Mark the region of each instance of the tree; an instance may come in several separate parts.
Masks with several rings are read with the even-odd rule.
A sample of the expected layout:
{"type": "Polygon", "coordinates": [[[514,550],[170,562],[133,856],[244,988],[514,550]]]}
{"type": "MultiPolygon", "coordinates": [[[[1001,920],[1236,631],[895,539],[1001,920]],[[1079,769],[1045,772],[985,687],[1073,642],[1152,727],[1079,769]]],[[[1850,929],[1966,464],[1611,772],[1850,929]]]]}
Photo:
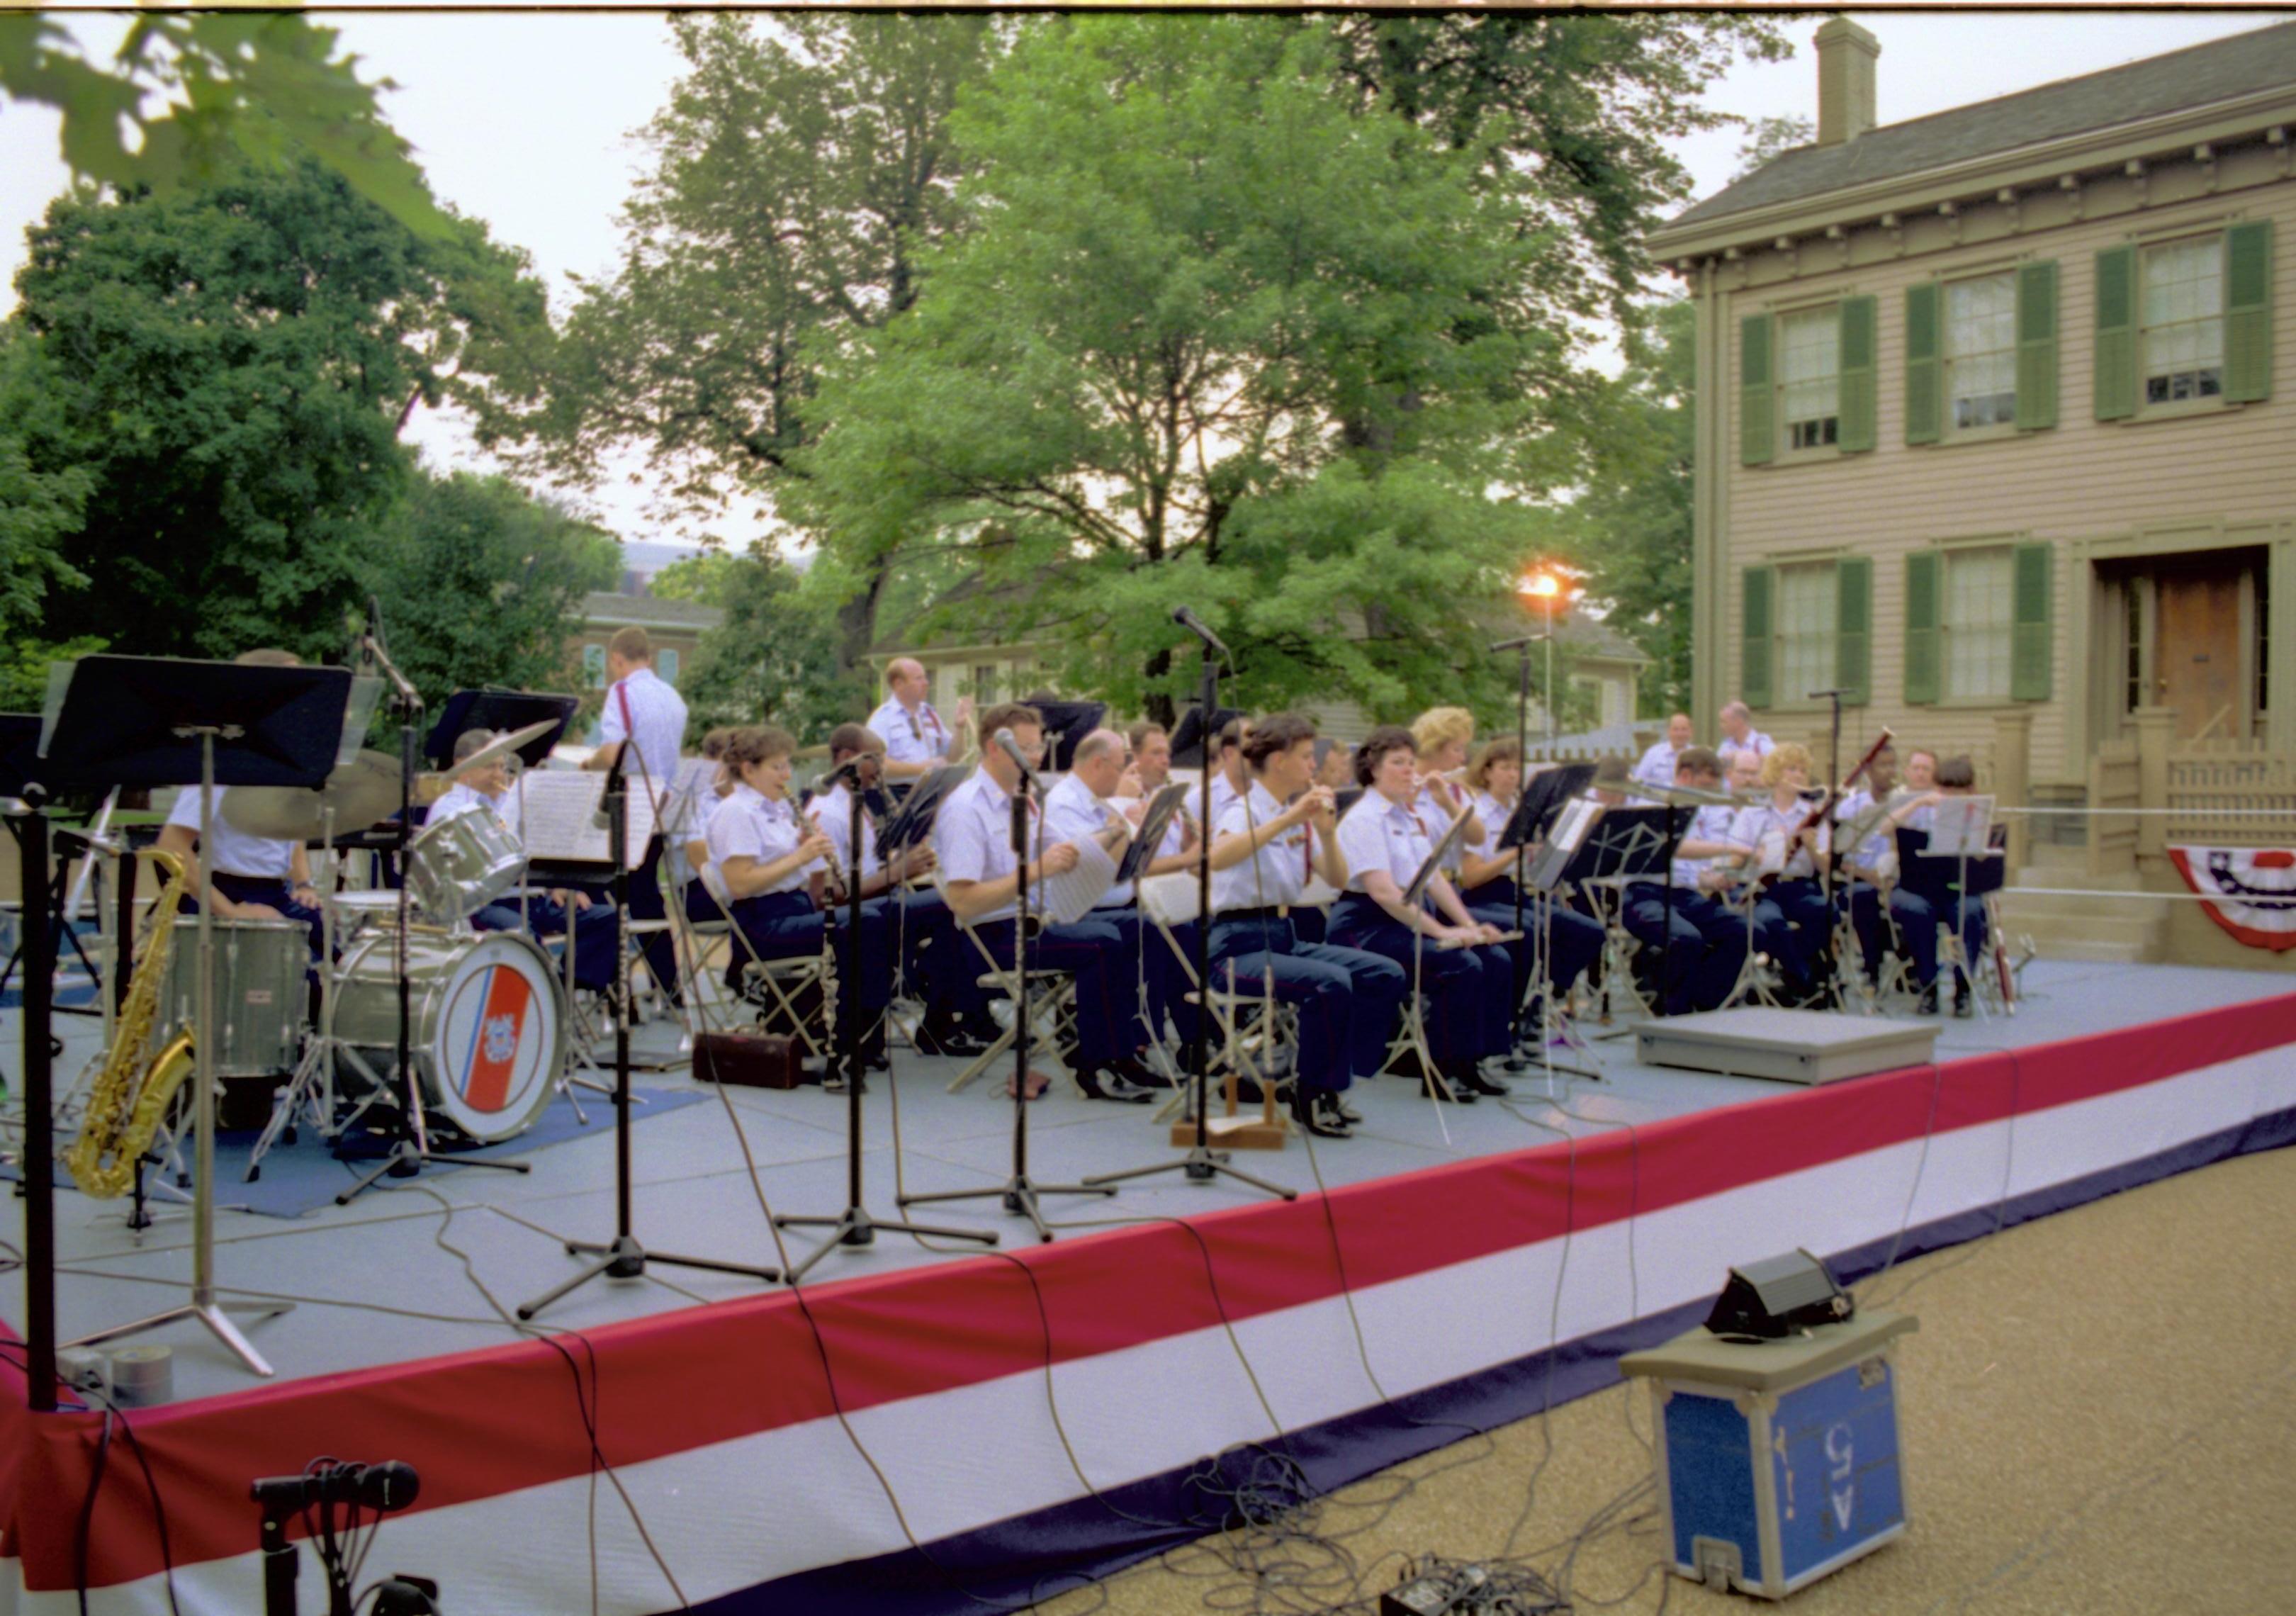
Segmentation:
{"type": "Polygon", "coordinates": [[[247,168],[225,182],[162,196],[59,199],[32,235],[12,340],[35,355],[0,375],[0,420],[21,421],[24,462],[35,476],[85,475],[78,522],[53,536],[60,562],[96,587],[50,596],[46,627],[58,636],[98,634],[136,653],[229,655],[251,644],[278,643],[315,656],[340,652],[341,613],[359,592],[359,547],[408,486],[412,462],[396,437],[414,401],[484,393],[488,368],[510,368],[541,323],[544,303],[520,256],[491,243],[482,225],[458,219],[446,239],[418,238],[314,159],[278,170],[247,168]]]}
{"type": "Polygon", "coordinates": [[[610,533],[533,498],[506,479],[457,472],[445,478],[416,477],[407,493],[357,552],[357,578],[379,599],[392,659],[433,707],[455,689],[485,685],[532,689],[563,688],[570,674],[567,628],[586,593],[612,587],[620,566],[619,544],[610,533]]]}
{"type": "Polygon", "coordinates": [[[1815,139],[1815,126],[1808,118],[1792,114],[1764,117],[1751,120],[1738,153],[1738,167],[1732,177],[1733,183],[1755,172],[1784,152],[1810,144],[1815,139]]]}
{"type": "Polygon", "coordinates": [[[168,193],[183,185],[209,183],[248,164],[283,169],[299,156],[324,163],[369,201],[422,235],[452,234],[452,222],[432,200],[404,144],[381,118],[375,92],[394,86],[387,79],[369,84],[357,77],[357,58],[336,53],[337,33],[297,14],[225,12],[140,15],[108,71],[86,61],[65,29],[35,12],[0,14],[0,97],[52,106],[60,112],[62,156],[76,175],[121,188],[168,193]],[[156,94],[163,104],[156,115],[144,111],[146,99],[156,94]]]}
{"type": "Polygon", "coordinates": [[[1018,618],[996,631],[1049,630],[1065,652],[1067,678],[1128,710],[1165,710],[1193,681],[1169,654],[1171,606],[1195,603],[1234,646],[1238,699],[1259,706],[1342,691],[1382,711],[1458,693],[1461,612],[1505,593],[1528,540],[1522,495],[1576,467],[1575,425],[1543,379],[1569,369],[1570,334],[1530,319],[1523,292],[1541,261],[1484,149],[1453,152],[1404,120],[1363,115],[1341,91],[1328,34],[1265,17],[1066,18],[1032,25],[955,118],[969,169],[962,230],[926,258],[919,302],[824,381],[816,412],[829,425],[782,504],[823,537],[818,587],[836,587],[922,546],[965,554],[991,582],[1032,586],[1018,618]]]}
{"type": "Polygon", "coordinates": [[[719,607],[726,614],[722,625],[705,633],[680,685],[689,706],[689,739],[720,725],[775,723],[803,737],[821,734],[868,705],[866,682],[840,668],[832,617],[802,599],[798,574],[767,549],[755,544],[742,556],[714,552],[674,563],[653,578],[652,593],[719,607]]]}
{"type": "Polygon", "coordinates": [[[1610,610],[1608,620],[1653,659],[1644,691],[1671,711],[1688,708],[1691,689],[1695,373],[1695,306],[1686,299],[1660,303],[1648,320],[1648,335],[1630,341],[1628,366],[1619,384],[1631,406],[1608,474],[1595,480],[1563,518],[1568,547],[1587,569],[1589,595],[1610,610]]]}
{"type": "Polygon", "coordinates": [[[38,622],[40,606],[50,587],[77,587],[86,580],[61,560],[60,546],[65,537],[78,529],[94,479],[77,464],[44,469],[33,463],[27,436],[53,431],[53,397],[40,372],[45,359],[35,343],[19,328],[0,324],[0,636],[15,643],[38,622]]]}
{"type": "MultiPolygon", "coordinates": [[[[547,395],[481,414],[481,436],[537,468],[578,480],[594,476],[613,447],[642,443],[674,513],[711,514],[736,496],[769,501],[818,427],[812,406],[820,366],[857,336],[901,316],[918,295],[917,251],[947,228],[958,166],[945,125],[951,103],[990,55],[993,25],[981,16],[832,15],[674,17],[671,26],[690,69],[647,132],[659,157],[624,214],[628,244],[612,280],[583,287],[554,357],[547,395]]],[[[875,578],[842,625],[847,660],[865,650],[873,629],[875,578]]]]}

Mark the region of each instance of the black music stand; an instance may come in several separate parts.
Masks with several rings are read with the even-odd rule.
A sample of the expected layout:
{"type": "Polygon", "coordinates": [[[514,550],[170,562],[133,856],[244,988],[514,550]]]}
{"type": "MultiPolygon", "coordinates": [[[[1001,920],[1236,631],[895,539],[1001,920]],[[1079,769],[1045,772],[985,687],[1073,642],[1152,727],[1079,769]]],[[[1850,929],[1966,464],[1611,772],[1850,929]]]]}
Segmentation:
{"type": "Polygon", "coordinates": [[[389,679],[400,711],[401,807],[393,826],[395,866],[398,880],[397,927],[392,941],[397,1003],[395,1077],[399,1087],[396,1120],[398,1137],[380,1162],[335,1197],[335,1205],[344,1205],[386,1177],[408,1177],[433,1161],[526,1174],[531,1164],[451,1154],[433,1150],[411,1046],[411,966],[408,949],[412,924],[409,848],[414,833],[414,790],[417,762],[417,734],[424,705],[417,690],[390,659],[381,641],[379,604],[361,644],[362,654],[389,679]]]}
{"type": "Polygon", "coordinates": [[[1037,701],[1028,702],[1041,717],[1046,750],[1042,771],[1049,773],[1066,773],[1072,767],[1075,751],[1085,738],[1103,725],[1108,710],[1106,702],[1092,701],[1037,701]]]}
{"type": "Polygon", "coordinates": [[[1201,699],[1181,714],[1171,739],[1173,767],[1215,768],[1218,766],[1216,754],[1218,737],[1229,723],[1246,718],[1244,710],[1218,707],[1215,697],[1201,699]],[[1208,725],[1203,717],[1208,710],[1213,715],[1208,725]],[[1211,754],[1211,761],[1206,762],[1207,753],[1211,754]]]}
{"type": "Polygon", "coordinates": [[[927,841],[940,807],[951,791],[971,775],[972,765],[942,765],[919,778],[901,798],[897,810],[879,827],[877,849],[881,862],[890,863],[898,852],[927,841]]]}
{"type": "Polygon", "coordinates": [[[1138,826],[1134,829],[1111,886],[1137,882],[1147,866],[1159,856],[1156,850],[1174,820],[1184,811],[1187,787],[1185,782],[1169,783],[1160,788],[1149,800],[1138,826]]]}
{"type": "MultiPolygon", "coordinates": [[[[860,980],[859,947],[864,813],[864,794],[855,768],[845,765],[849,816],[845,872],[847,917],[842,980],[849,986],[839,996],[838,1036],[846,1062],[848,1200],[838,1215],[775,1215],[776,1227],[823,1227],[831,1231],[818,1246],[791,1270],[787,1280],[794,1286],[834,1248],[871,1246],[879,1231],[998,1244],[997,1233],[873,1218],[863,1201],[864,1123],[862,1104],[865,1063],[861,1054],[858,1007],[860,980]]],[[[942,768],[919,783],[924,785],[956,771],[942,768]]],[[[912,834],[919,816],[910,814],[903,834],[912,834]]],[[[930,813],[922,821],[930,826],[930,813]]]]}
{"type": "Polygon", "coordinates": [[[1182,718],[1174,746],[1175,761],[1179,760],[1182,739],[1202,743],[1199,785],[1199,816],[1201,831],[1197,850],[1198,926],[1195,970],[1199,1003],[1186,1057],[1193,1090],[1193,1138],[1187,1153],[1180,1160],[1087,1177],[1084,1182],[1092,1187],[1111,1186],[1126,1180],[1177,1170],[1192,1182],[1209,1183],[1225,1176],[1289,1202],[1297,1200],[1298,1192],[1244,1172],[1230,1164],[1229,1153],[1212,1151],[1209,1136],[1209,1030],[1211,1019],[1210,942],[1214,916],[1210,896],[1210,855],[1216,830],[1210,813],[1210,783],[1217,767],[1217,736],[1228,722],[1244,717],[1241,710],[1220,709],[1218,699],[1219,670],[1213,652],[1217,643],[1201,628],[1193,630],[1204,641],[1201,651],[1201,691],[1197,703],[1182,718]],[[1204,724],[1204,714],[1213,715],[1210,725],[1204,724]]]}
{"type": "Polygon", "coordinates": [[[454,748],[461,734],[473,728],[507,734],[548,719],[557,726],[517,750],[516,754],[527,767],[541,767],[562,737],[580,702],[577,696],[483,688],[461,690],[448,697],[424,743],[424,751],[436,767],[442,770],[452,766],[454,748]]]}
{"type": "Polygon", "coordinates": [[[1041,1211],[1040,1198],[1047,1194],[1114,1194],[1116,1191],[1094,1184],[1038,1185],[1028,1176],[1028,1059],[1032,1036],[1027,956],[1031,888],[1042,889],[1042,876],[1034,884],[1027,879],[1031,824],[1041,817],[1030,810],[1030,794],[1037,781],[1033,771],[1022,766],[1012,797],[1010,834],[1017,876],[1013,924],[1015,958],[1013,1169],[1005,1184],[993,1188],[911,1194],[898,1198],[903,1210],[913,1204],[998,1197],[1007,1211],[1028,1217],[1042,1243],[1054,1238],[1041,1211]]]}
{"type": "MultiPolygon", "coordinates": [[[[24,785],[37,778],[38,768],[37,751],[42,722],[40,715],[0,713],[0,797],[20,797],[24,785]]],[[[70,926],[64,906],[69,883],[61,869],[42,890],[48,907],[50,945],[58,940],[70,946],[93,980],[102,980],[107,990],[113,985],[108,976],[100,976],[70,926]]],[[[23,939],[0,970],[0,993],[4,993],[22,958],[23,939]]],[[[100,1008],[82,1009],[52,1005],[51,1013],[101,1014],[100,1008]]],[[[23,902],[28,908],[32,901],[32,883],[25,882],[23,902]]],[[[69,830],[56,834],[69,842],[76,834],[69,830]]]]}
{"type": "MultiPolygon", "coordinates": [[[[200,895],[195,1030],[193,1272],[189,1303],[82,1337],[72,1345],[91,1344],[143,1332],[186,1317],[197,1319],[252,1372],[267,1379],[274,1372],[227,1317],[234,1309],[268,1317],[288,1310],[283,1305],[235,1306],[217,1302],[214,1277],[214,1040],[199,1030],[216,1025],[213,968],[212,832],[220,785],[322,786],[340,759],[352,682],[349,669],[266,666],[103,655],[83,658],[73,667],[41,743],[45,782],[144,786],[193,783],[202,794],[195,889],[200,895]]],[[[28,1269],[37,1266],[35,1249],[46,1243],[48,1329],[53,1332],[53,1186],[46,1043],[53,955],[44,920],[34,940],[28,911],[26,964],[28,1269]],[[32,1026],[39,1022],[38,1094],[33,1094],[32,1026]]],[[[46,864],[45,816],[36,813],[40,867],[46,864]]]]}
{"type": "MultiPolygon", "coordinates": [[[[1567,801],[1581,794],[1592,782],[1596,767],[1592,764],[1562,765],[1529,775],[1525,752],[1525,777],[1514,808],[1501,832],[1496,851],[1518,849],[1513,878],[1515,895],[1515,930],[1524,931],[1529,849],[1541,841],[1567,801]]],[[[1548,928],[1542,923],[1532,985],[1543,990],[1548,928]]],[[[1513,1025],[1519,1038],[1530,995],[1527,992],[1514,1008],[1513,1025]]]]}
{"type": "MultiPolygon", "coordinates": [[[[647,1251],[634,1234],[629,1022],[629,980],[627,887],[630,859],[627,819],[627,779],[622,766],[632,749],[623,746],[606,772],[603,798],[607,819],[607,849],[612,870],[611,890],[616,919],[615,975],[611,995],[614,1015],[615,1054],[616,1230],[610,1243],[562,1241],[568,1255],[592,1255],[598,1259],[566,1281],[515,1309],[520,1320],[531,1320],[544,1308],[595,1278],[643,1278],[649,1261],[705,1270],[748,1275],[771,1283],[782,1277],[778,1268],[647,1251]]],[[[576,945],[570,915],[565,946],[570,952],[576,945]]]]}

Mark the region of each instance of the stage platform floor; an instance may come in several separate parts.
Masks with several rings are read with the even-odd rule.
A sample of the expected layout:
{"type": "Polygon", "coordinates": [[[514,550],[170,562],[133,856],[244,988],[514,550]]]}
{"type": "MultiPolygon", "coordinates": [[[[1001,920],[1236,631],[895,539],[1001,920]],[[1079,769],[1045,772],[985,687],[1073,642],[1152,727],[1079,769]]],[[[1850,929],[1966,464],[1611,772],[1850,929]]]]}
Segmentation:
{"type": "MultiPolygon", "coordinates": [[[[248,1327],[283,1381],[489,1347],[526,1333],[503,1313],[575,1271],[559,1239],[607,1239],[613,1227],[613,1139],[607,1129],[532,1153],[529,1177],[462,1168],[434,1169],[293,1221],[229,1210],[229,1183],[217,1218],[217,1279],[224,1297],[294,1298],[295,1311],[248,1327]]],[[[1514,1080],[1515,1099],[1439,1109],[1401,1079],[1358,1084],[1353,1098],[1367,1122],[1346,1143],[1294,1137],[1284,1151],[1237,1153],[1238,1168],[1307,1192],[1706,1111],[1784,1091],[1786,1085],[1639,1066],[1626,1036],[1592,1044],[1602,1080],[1534,1071],[1514,1080]]],[[[641,1107],[633,1134],[637,1235],[659,1250],[749,1263],[781,1260],[765,1212],[834,1213],[844,1202],[845,1100],[811,1087],[789,1092],[727,1091],[757,1167],[754,1183],[726,1110],[716,1100],[649,1117],[641,1107]]],[[[2173,966],[2035,962],[2016,1017],[1941,1021],[1939,1060],[2020,1048],[2288,993],[2288,975],[2173,966]]],[[[878,1218],[895,1217],[896,1177],[915,1191],[991,1187],[1003,1182],[1010,1158],[1012,1107],[1000,1093],[1007,1065],[954,1096],[945,1091],[959,1062],[896,1053],[900,1146],[896,1160],[892,1085],[873,1075],[866,1102],[865,1203],[878,1218]]],[[[124,1204],[58,1191],[59,1332],[64,1340],[179,1302],[190,1278],[189,1223],[180,1210],[140,1235],[124,1227],[124,1204]]],[[[1149,1107],[1086,1102],[1061,1082],[1030,1110],[1029,1173],[1043,1184],[1177,1158],[1149,1107]]],[[[751,1279],[665,1266],[641,1281],[595,1282],[546,1311],[540,1325],[575,1329],[760,1292],[751,1279]]],[[[1263,1199],[1242,1185],[1193,1185],[1176,1173],[1128,1184],[1112,1199],[1054,1197],[1046,1205],[1066,1240],[1125,1223],[1177,1218],[1263,1199]]],[[[176,1324],[144,1339],[173,1347],[176,1400],[242,1390],[258,1383],[195,1325],[176,1324]]],[[[882,1235],[873,1247],[831,1254],[809,1276],[815,1285],[972,1255],[972,1247],[930,1250],[906,1236],[882,1235]]],[[[1033,1243],[1025,1222],[989,1200],[918,1210],[929,1221],[1000,1231],[1007,1251],[1033,1243]]],[[[95,1025],[65,1018],[60,1087],[96,1048],[95,1025]]],[[[0,1019],[12,1086],[20,1062],[20,1029],[14,1012],[0,1019]]],[[[21,1244],[23,1202],[0,1198],[0,1238],[21,1244]]],[[[640,1076],[649,1087],[688,1087],[683,1070],[640,1076]]],[[[0,1313],[20,1332],[21,1293],[12,1286],[0,1313]]],[[[811,1231],[783,1235],[791,1258],[811,1249],[811,1231]]]]}

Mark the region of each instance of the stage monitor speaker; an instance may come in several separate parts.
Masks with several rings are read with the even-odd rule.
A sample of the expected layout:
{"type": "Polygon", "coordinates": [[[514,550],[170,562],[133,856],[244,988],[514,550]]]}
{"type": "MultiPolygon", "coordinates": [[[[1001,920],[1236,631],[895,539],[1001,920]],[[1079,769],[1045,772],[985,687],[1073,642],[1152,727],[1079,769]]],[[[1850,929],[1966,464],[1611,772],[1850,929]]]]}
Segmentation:
{"type": "Polygon", "coordinates": [[[1727,1283],[1704,1324],[1714,1334],[1777,1341],[1809,1326],[1842,1322],[1853,1317],[1855,1307],[1852,1298],[1839,1286],[1823,1262],[1805,1250],[1731,1268],[1727,1283]]]}

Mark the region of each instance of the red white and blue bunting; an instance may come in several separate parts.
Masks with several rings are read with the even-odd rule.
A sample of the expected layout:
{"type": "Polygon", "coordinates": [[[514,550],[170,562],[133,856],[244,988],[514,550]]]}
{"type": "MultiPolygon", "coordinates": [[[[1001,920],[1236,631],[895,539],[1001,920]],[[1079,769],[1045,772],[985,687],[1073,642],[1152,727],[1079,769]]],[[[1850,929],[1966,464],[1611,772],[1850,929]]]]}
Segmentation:
{"type": "Polygon", "coordinates": [[[2296,850],[2172,846],[2168,849],[2175,865],[2192,890],[2203,899],[2202,909],[2226,932],[2246,946],[2279,952],[2296,947],[2296,850]]]}

